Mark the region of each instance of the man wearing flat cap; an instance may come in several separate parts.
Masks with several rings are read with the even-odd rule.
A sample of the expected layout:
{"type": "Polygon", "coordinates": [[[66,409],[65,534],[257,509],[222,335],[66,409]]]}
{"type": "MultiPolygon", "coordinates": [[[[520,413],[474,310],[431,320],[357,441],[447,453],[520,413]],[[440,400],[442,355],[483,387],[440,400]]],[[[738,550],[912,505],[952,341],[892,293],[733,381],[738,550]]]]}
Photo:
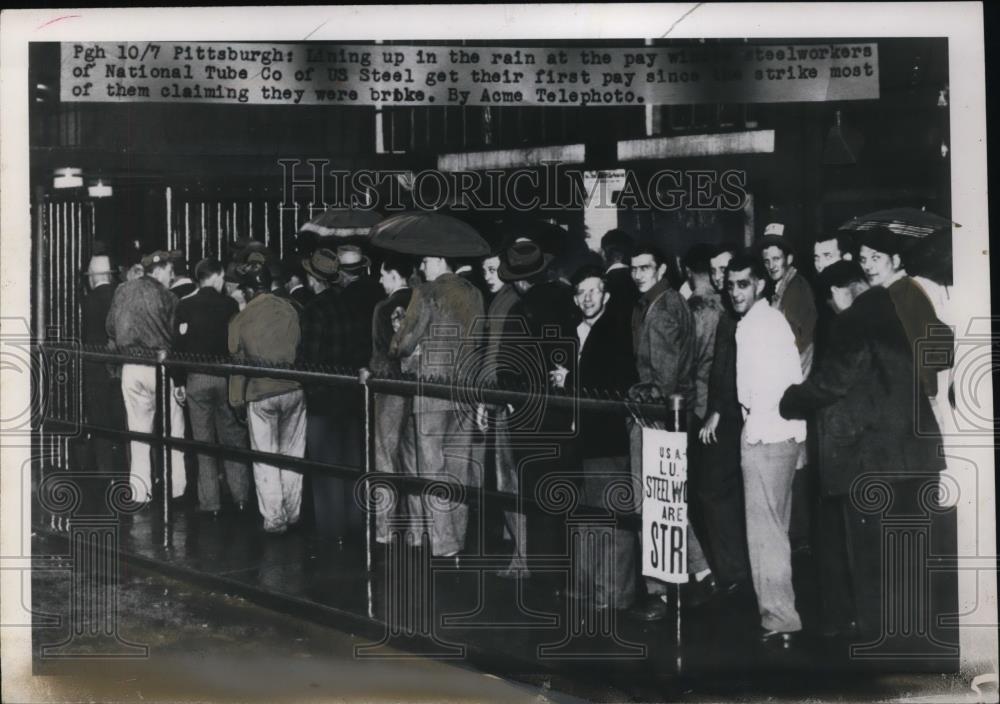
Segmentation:
{"type": "MultiPolygon", "coordinates": [[[[266,361],[273,364],[291,364],[296,361],[301,333],[299,314],[291,303],[271,293],[272,278],[268,267],[259,263],[245,263],[236,267],[247,304],[228,324],[228,350],[233,357],[266,361]]],[[[306,441],[306,414],[301,385],[294,380],[232,375],[229,384],[229,402],[238,412],[245,408],[251,446],[254,450],[300,458],[304,456],[306,441]]],[[[274,534],[282,534],[301,517],[302,474],[296,470],[255,461],[252,466],[264,531],[274,534]]]]}
{"type": "MultiPolygon", "coordinates": [[[[170,253],[160,250],[143,257],[144,276],[123,284],[115,291],[106,322],[106,331],[116,350],[152,353],[171,350],[177,298],[168,289],[173,274],[170,253]]],[[[156,406],[156,366],[126,363],[122,368],[122,389],[129,431],[152,433],[156,406]]],[[[133,440],[130,444],[131,457],[130,480],[133,501],[144,503],[151,499],[152,480],[151,449],[147,443],[133,440]]],[[[171,497],[182,497],[187,486],[183,452],[174,450],[171,456],[171,497]]],[[[184,429],[183,414],[177,399],[171,399],[171,436],[182,436],[184,429]]]]}

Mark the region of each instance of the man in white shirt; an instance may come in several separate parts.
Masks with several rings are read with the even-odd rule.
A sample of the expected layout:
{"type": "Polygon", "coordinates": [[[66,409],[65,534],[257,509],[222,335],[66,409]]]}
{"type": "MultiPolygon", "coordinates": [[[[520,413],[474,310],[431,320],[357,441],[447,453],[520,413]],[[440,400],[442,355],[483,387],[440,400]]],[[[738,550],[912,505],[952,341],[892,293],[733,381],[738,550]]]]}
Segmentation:
{"type": "Polygon", "coordinates": [[[767,275],[759,258],[743,253],[733,257],[727,269],[726,288],[734,310],[740,318],[736,332],[737,392],[745,421],[741,441],[741,462],[744,484],[747,538],[752,578],[760,611],[764,642],[789,647],[793,634],[801,630],[801,620],[796,609],[792,580],[791,552],[788,534],[792,501],[792,485],[798,458],[806,437],[805,421],[782,419],[778,409],[780,400],[787,387],[802,382],[802,370],[793,332],[781,311],[770,306],[764,295],[767,275]]]}

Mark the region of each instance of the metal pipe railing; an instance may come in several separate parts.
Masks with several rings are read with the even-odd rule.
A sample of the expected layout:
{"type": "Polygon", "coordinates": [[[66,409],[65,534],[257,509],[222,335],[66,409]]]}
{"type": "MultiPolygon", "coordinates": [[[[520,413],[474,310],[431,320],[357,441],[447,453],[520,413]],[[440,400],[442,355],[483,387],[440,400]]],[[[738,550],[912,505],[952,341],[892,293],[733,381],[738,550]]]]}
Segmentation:
{"type": "Polygon", "coordinates": [[[581,389],[581,396],[549,390],[544,392],[481,385],[473,386],[440,380],[411,377],[394,377],[370,374],[363,380],[358,372],[300,365],[275,365],[265,360],[239,359],[212,359],[190,355],[169,354],[159,361],[155,352],[146,350],[110,351],[51,342],[41,344],[42,348],[63,349],[84,359],[117,364],[163,365],[167,367],[205,374],[254,376],[328,385],[368,385],[373,392],[407,396],[420,396],[442,399],[462,398],[497,405],[538,401],[543,396],[547,407],[552,408],[631,415],[650,421],[666,421],[670,416],[665,401],[632,401],[615,391],[581,389]]]}
{"type": "MultiPolygon", "coordinates": [[[[289,365],[275,366],[260,360],[224,360],[175,355],[147,350],[114,351],[46,341],[38,346],[44,350],[60,350],[77,355],[83,360],[116,364],[137,364],[155,366],[157,370],[157,404],[160,420],[152,434],[45,416],[43,430],[73,430],[147,443],[160,450],[164,496],[164,521],[169,523],[171,468],[171,450],[177,449],[331,475],[355,481],[362,477],[367,484],[365,491],[370,503],[371,483],[378,481],[389,483],[403,491],[414,492],[451,487],[461,489],[469,503],[478,504],[482,499],[489,498],[515,510],[523,510],[525,506],[542,506],[536,497],[488,489],[484,487],[374,470],[371,454],[372,431],[370,394],[375,393],[452,399],[456,396],[494,405],[538,400],[539,392],[478,386],[474,387],[438,381],[366,375],[289,365]],[[240,375],[294,380],[304,384],[361,385],[365,391],[365,463],[360,468],[170,436],[170,369],[218,375],[240,375]]],[[[544,402],[551,407],[634,415],[645,422],[670,419],[666,405],[649,402],[636,402],[591,392],[588,397],[546,393],[544,402]]],[[[603,506],[593,506],[579,502],[578,508],[610,512],[618,525],[633,529],[641,527],[638,515],[631,511],[615,511],[603,506]]],[[[367,553],[372,549],[369,535],[366,539],[367,553]]]]}

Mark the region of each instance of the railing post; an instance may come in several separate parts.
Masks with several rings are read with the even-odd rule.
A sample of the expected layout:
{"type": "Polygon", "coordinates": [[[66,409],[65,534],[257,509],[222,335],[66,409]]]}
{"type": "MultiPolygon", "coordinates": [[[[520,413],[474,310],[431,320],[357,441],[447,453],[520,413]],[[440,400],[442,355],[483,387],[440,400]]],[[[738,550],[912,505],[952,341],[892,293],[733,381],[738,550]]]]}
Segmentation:
{"type": "Polygon", "coordinates": [[[156,392],[160,421],[157,428],[162,471],[164,548],[169,545],[168,529],[170,524],[170,501],[172,490],[171,484],[172,474],[172,452],[166,440],[171,437],[170,421],[171,415],[170,385],[166,366],[164,364],[167,351],[161,350],[156,353],[156,392]]]}
{"type": "MultiPolygon", "coordinates": [[[[687,428],[683,395],[675,393],[669,396],[667,406],[667,430],[675,432],[685,432],[687,428]]],[[[676,646],[677,650],[676,661],[677,674],[681,673],[683,664],[682,635],[682,583],[676,583],[676,646]]]]}
{"type": "Polygon", "coordinates": [[[374,523],[376,519],[370,480],[370,475],[374,470],[374,407],[371,388],[367,383],[367,374],[363,369],[359,376],[359,382],[362,386],[363,392],[364,427],[364,444],[363,471],[365,476],[361,478],[364,483],[365,507],[364,515],[365,525],[365,556],[368,616],[374,618],[373,557],[373,537],[374,523]]]}

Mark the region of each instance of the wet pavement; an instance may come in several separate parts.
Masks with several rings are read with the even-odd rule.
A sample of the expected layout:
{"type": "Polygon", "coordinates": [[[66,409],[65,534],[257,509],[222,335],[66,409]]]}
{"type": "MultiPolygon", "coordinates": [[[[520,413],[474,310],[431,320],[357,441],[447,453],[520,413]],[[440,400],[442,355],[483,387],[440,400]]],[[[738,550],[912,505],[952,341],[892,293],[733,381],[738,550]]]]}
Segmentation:
{"type": "MultiPolygon", "coordinates": [[[[278,536],[262,533],[257,515],[231,512],[216,518],[185,509],[175,511],[169,530],[163,528],[162,514],[152,507],[131,518],[75,520],[71,532],[120,551],[118,601],[118,618],[103,617],[128,643],[150,646],[137,681],[151,687],[182,681],[213,688],[209,700],[241,699],[246,691],[279,696],[287,686],[301,694],[299,701],[328,697],[405,699],[460,700],[577,697],[592,701],[709,701],[749,697],[797,701],[804,696],[826,699],[891,698],[910,682],[931,683],[939,692],[965,686],[959,677],[888,675],[893,672],[953,673],[955,658],[926,659],[890,665],[883,660],[861,662],[848,656],[848,643],[804,636],[796,650],[763,649],[757,641],[757,613],[753,594],[744,592],[697,609],[682,606],[679,627],[675,608],[663,621],[647,624],[615,611],[598,612],[565,595],[566,581],[552,561],[527,580],[502,579],[494,573],[506,565],[506,556],[484,552],[454,558],[433,558],[418,549],[375,550],[373,571],[366,570],[363,540],[349,546],[320,541],[303,528],[278,536]],[[487,686],[512,688],[471,694],[482,674],[489,671],[509,681],[484,680],[487,686]],[[399,673],[376,664],[407,662],[399,673]],[[328,661],[312,675],[311,663],[328,661]],[[240,689],[258,677],[262,685],[240,689]],[[396,676],[409,684],[396,690],[396,676]]],[[[34,553],[60,555],[72,572],[35,574],[35,593],[65,610],[69,593],[85,593],[79,573],[109,568],[64,533],[47,538],[40,530],[34,553]]],[[[796,557],[796,588],[806,630],[815,631],[820,614],[813,568],[808,555],[796,557]]],[[[56,666],[51,656],[39,657],[56,629],[35,629],[36,671],[56,666]]],[[[106,640],[102,646],[128,653],[131,646],[106,640]]],[[[70,639],[69,651],[84,642],[87,638],[70,639]]]]}
{"type": "MultiPolygon", "coordinates": [[[[116,637],[93,637],[90,626],[105,626],[95,611],[71,618],[72,561],[67,558],[53,563],[54,570],[35,571],[33,582],[33,609],[60,617],[60,625],[34,628],[34,676],[46,679],[53,701],[236,701],[297,702],[351,700],[380,701],[541,701],[575,701],[555,691],[545,681],[532,685],[517,684],[449,662],[413,657],[403,651],[385,650],[381,658],[359,657],[354,649],[366,643],[364,638],[262,608],[234,594],[206,589],[141,568],[123,566],[117,600],[116,637]]],[[[34,541],[34,554],[59,552],[61,540],[40,538],[34,541]]]]}

